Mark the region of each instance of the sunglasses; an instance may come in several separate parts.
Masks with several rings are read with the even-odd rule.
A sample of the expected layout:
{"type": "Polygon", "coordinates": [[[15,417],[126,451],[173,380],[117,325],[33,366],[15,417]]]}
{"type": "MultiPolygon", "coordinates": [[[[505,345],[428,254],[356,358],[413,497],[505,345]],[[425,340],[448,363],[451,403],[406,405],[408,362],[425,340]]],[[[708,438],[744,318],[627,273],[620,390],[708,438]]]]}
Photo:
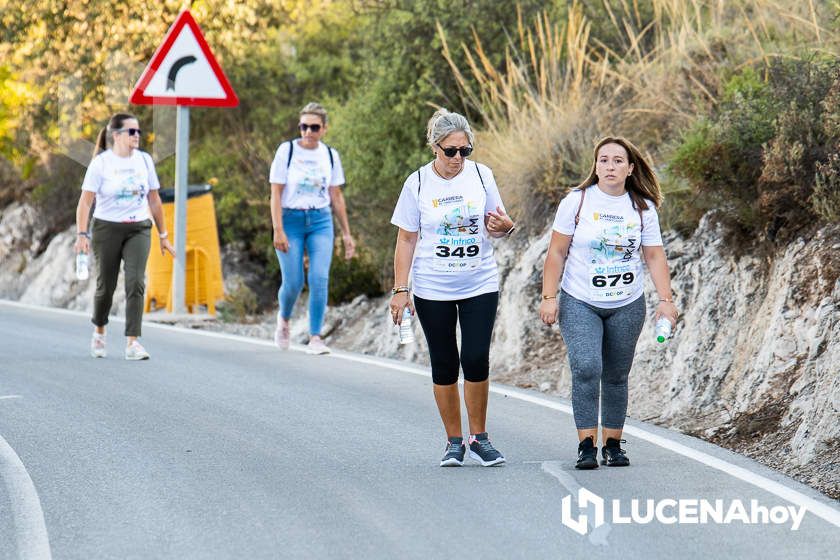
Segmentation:
{"type": "Polygon", "coordinates": [[[439,144],[437,144],[447,158],[453,158],[458,152],[462,157],[466,157],[471,154],[473,150],[473,146],[460,147],[458,148],[454,147],[444,148],[439,144]]]}
{"type": "Polygon", "coordinates": [[[142,130],[137,128],[125,128],[123,129],[119,129],[112,131],[115,133],[120,133],[127,132],[129,136],[141,136],[142,134],[142,130]]]}
{"type": "Polygon", "coordinates": [[[301,132],[306,132],[307,129],[309,129],[316,133],[320,131],[321,129],[321,125],[319,124],[312,124],[300,123],[298,126],[301,132]]]}

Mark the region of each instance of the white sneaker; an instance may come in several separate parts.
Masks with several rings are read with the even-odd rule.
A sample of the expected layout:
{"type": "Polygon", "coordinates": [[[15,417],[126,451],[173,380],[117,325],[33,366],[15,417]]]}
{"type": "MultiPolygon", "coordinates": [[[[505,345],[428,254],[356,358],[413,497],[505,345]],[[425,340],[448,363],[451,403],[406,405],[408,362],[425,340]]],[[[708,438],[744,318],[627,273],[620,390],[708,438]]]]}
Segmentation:
{"type": "Polygon", "coordinates": [[[320,336],[312,336],[306,348],[306,353],[316,355],[325,354],[329,354],[330,350],[323,341],[320,336]]]}
{"type": "Polygon", "coordinates": [[[150,355],[140,343],[136,339],[126,346],[125,353],[125,360],[145,360],[150,358],[150,355]]]}
{"type": "Polygon", "coordinates": [[[105,335],[94,332],[90,344],[90,353],[92,357],[97,358],[104,358],[107,356],[106,343],[106,339],[105,335]]]}
{"type": "Polygon", "coordinates": [[[274,335],[274,342],[280,349],[285,350],[289,349],[290,345],[290,328],[289,321],[278,319],[277,327],[276,327],[274,335]]]}

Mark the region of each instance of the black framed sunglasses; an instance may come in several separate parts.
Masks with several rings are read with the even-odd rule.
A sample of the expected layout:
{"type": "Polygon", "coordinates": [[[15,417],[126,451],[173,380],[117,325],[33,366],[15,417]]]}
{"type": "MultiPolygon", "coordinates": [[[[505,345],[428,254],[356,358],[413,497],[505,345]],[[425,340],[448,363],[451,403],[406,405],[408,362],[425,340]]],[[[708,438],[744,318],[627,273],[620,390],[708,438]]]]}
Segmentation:
{"type": "Polygon", "coordinates": [[[112,131],[116,133],[121,133],[126,132],[130,136],[141,136],[142,134],[142,130],[137,128],[122,128],[124,129],[119,129],[112,131]]]}
{"type": "Polygon", "coordinates": [[[471,154],[473,150],[473,146],[459,147],[455,147],[445,148],[438,144],[437,145],[447,158],[453,158],[458,152],[462,157],[466,157],[471,154]]]}
{"type": "Polygon", "coordinates": [[[320,131],[321,129],[321,125],[319,124],[312,124],[300,123],[298,126],[301,132],[306,132],[307,129],[309,129],[316,133],[320,131]]]}

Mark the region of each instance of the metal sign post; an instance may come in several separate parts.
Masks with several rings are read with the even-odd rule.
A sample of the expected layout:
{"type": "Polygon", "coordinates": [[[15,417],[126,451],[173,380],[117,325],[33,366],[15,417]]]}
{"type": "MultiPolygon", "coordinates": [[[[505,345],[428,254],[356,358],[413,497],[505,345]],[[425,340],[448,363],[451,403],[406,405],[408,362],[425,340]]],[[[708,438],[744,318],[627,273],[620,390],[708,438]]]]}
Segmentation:
{"type": "Polygon", "coordinates": [[[186,224],[188,188],[189,136],[189,106],[178,106],[176,121],[176,151],[175,174],[175,203],[174,232],[175,249],[177,257],[174,263],[172,292],[174,313],[179,314],[186,312],[185,297],[186,271],[186,224]]]}
{"type": "Polygon", "coordinates": [[[234,107],[238,105],[238,99],[224,73],[212,53],[197,24],[188,11],[184,11],[177,18],[138,81],[130,97],[130,102],[136,104],[177,105],[176,135],[175,200],[174,237],[176,254],[172,279],[172,309],[177,314],[186,312],[186,225],[188,190],[189,136],[189,106],[216,107],[234,107]]]}

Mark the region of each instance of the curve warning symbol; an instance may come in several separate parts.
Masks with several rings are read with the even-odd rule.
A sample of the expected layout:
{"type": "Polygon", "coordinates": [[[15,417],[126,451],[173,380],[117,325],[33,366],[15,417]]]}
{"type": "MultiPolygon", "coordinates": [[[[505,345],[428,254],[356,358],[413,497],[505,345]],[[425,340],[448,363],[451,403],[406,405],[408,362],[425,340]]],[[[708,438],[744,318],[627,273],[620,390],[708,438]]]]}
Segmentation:
{"type": "Polygon", "coordinates": [[[238,99],[224,73],[209,48],[198,26],[188,11],[183,11],[167,34],[162,44],[155,53],[137,83],[130,97],[131,103],[138,104],[222,107],[238,106],[238,99]]]}
{"type": "Polygon", "coordinates": [[[167,90],[175,91],[175,80],[180,69],[184,66],[196,62],[197,57],[190,55],[181,58],[175,61],[170,70],[167,77],[167,90]]]}

